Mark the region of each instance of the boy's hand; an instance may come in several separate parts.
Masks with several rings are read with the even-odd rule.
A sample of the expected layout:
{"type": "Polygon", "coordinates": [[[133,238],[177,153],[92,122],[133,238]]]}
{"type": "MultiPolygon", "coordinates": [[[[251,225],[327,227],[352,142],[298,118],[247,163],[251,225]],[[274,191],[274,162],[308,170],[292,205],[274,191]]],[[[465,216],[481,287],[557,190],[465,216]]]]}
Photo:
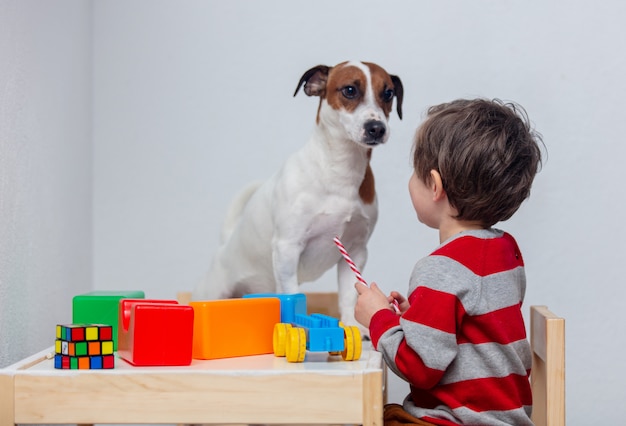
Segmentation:
{"type": "Polygon", "coordinates": [[[370,288],[357,281],[355,288],[359,294],[355,308],[355,319],[364,326],[369,328],[370,322],[373,315],[381,309],[390,309],[390,302],[388,298],[379,288],[375,282],[371,283],[370,288]]]}
{"type": "Polygon", "coordinates": [[[395,301],[400,312],[402,314],[407,311],[410,305],[408,299],[403,296],[403,295],[396,291],[392,291],[388,299],[389,303],[393,303],[395,301]]]}

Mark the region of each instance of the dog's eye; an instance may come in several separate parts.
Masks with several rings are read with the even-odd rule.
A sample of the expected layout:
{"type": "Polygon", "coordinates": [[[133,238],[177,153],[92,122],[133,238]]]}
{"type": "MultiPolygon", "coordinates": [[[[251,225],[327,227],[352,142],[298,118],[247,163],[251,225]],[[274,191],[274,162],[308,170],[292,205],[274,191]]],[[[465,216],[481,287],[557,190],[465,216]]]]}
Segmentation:
{"type": "Polygon", "coordinates": [[[341,91],[344,97],[348,99],[353,99],[357,97],[358,95],[358,89],[354,86],[344,86],[341,91]]]}
{"type": "Polygon", "coordinates": [[[387,89],[383,92],[382,99],[383,97],[383,101],[388,102],[392,100],[394,95],[394,91],[391,89],[387,89]]]}

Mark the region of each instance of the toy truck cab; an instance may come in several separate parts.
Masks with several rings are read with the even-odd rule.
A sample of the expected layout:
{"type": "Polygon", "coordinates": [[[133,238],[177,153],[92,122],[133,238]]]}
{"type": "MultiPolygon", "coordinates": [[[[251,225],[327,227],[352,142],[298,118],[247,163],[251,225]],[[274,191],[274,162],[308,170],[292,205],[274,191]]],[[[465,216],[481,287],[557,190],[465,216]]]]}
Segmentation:
{"type": "Polygon", "coordinates": [[[281,322],[275,325],[273,336],[273,348],[275,356],[285,356],[289,362],[303,362],[307,351],[320,352],[328,352],[332,355],[341,354],[342,358],[347,361],[359,360],[361,354],[362,344],[360,332],[356,326],[345,326],[336,318],[319,313],[307,314],[306,303],[306,296],[300,293],[289,295],[264,293],[244,296],[248,297],[277,297],[281,302],[281,322]]]}

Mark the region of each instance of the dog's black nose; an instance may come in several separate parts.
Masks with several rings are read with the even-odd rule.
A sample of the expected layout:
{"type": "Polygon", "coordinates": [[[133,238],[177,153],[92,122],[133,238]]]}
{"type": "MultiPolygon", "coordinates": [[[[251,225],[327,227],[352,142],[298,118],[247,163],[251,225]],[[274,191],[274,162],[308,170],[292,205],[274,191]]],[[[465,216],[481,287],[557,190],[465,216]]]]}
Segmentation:
{"type": "Polygon", "coordinates": [[[375,141],[379,142],[379,139],[383,137],[386,131],[386,125],[382,121],[376,120],[372,120],[367,122],[366,122],[364,126],[366,134],[368,140],[375,141]]]}

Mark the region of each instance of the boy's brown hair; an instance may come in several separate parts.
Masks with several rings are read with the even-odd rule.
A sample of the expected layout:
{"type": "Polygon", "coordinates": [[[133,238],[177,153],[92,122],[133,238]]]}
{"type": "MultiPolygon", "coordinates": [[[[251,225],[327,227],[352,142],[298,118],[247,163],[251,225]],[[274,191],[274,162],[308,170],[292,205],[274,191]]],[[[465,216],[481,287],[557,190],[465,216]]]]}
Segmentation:
{"type": "Polygon", "coordinates": [[[520,105],[495,100],[476,99],[472,100],[459,100],[431,107],[425,121],[417,130],[413,150],[413,163],[416,174],[425,183],[430,183],[430,170],[436,170],[440,173],[449,202],[458,212],[456,219],[479,222],[485,227],[489,227],[500,221],[509,219],[529,195],[533,180],[541,165],[541,153],[539,145],[542,141],[542,136],[531,128],[526,112],[520,105]]]}

